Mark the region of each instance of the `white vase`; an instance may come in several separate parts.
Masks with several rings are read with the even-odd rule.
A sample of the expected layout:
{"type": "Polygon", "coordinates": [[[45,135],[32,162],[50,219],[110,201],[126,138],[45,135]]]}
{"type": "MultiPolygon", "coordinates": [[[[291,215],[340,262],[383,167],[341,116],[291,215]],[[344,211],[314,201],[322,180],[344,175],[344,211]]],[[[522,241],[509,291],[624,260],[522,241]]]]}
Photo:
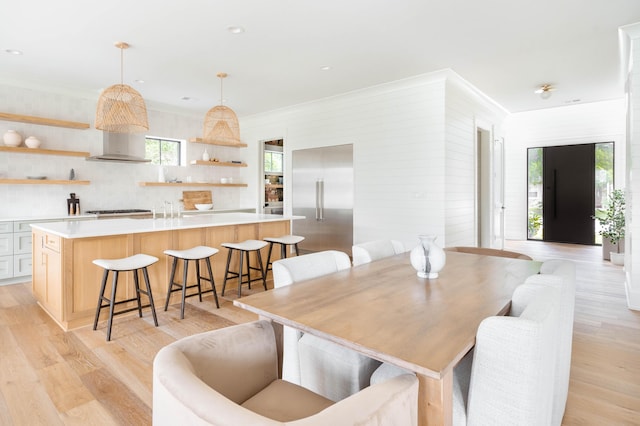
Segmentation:
{"type": "Polygon", "coordinates": [[[14,130],[7,130],[7,131],[3,136],[3,138],[5,145],[10,146],[16,147],[20,145],[22,141],[22,137],[19,133],[14,130]]]}
{"type": "Polygon", "coordinates": [[[34,136],[29,136],[29,137],[25,139],[25,145],[29,148],[35,149],[39,147],[41,143],[39,139],[38,139],[34,136]]]}
{"type": "Polygon", "coordinates": [[[436,245],[435,242],[436,236],[423,235],[419,235],[420,244],[419,244],[411,250],[410,255],[411,265],[416,269],[418,277],[432,279],[437,277],[444,266],[446,261],[446,255],[443,249],[436,245]]]}
{"type": "Polygon", "coordinates": [[[210,156],[206,147],[202,155],[202,160],[204,161],[208,161],[210,160],[210,156]]]}

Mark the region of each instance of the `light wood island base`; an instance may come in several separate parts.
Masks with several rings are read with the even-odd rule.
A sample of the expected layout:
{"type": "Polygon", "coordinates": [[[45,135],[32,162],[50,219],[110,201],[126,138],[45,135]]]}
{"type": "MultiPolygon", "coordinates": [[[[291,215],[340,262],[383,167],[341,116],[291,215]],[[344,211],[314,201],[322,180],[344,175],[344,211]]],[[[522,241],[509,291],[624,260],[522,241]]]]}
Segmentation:
{"type": "MultiPolygon", "coordinates": [[[[290,220],[286,220],[234,225],[217,226],[81,238],[66,238],[33,228],[33,276],[32,291],[39,304],[55,321],[65,331],[88,325],[93,322],[98,299],[103,270],[91,262],[96,258],[122,258],[141,253],[156,256],[160,260],[148,268],[156,310],[160,310],[165,303],[171,265],[171,261],[163,252],[168,249],[186,249],[199,245],[205,245],[221,250],[211,259],[217,291],[222,289],[227,253],[227,249],[221,247],[222,242],[236,242],[248,239],[260,239],[270,236],[290,234],[290,220]]],[[[129,272],[119,275],[118,300],[134,297],[133,275],[129,272]]],[[[229,280],[226,291],[233,295],[237,291],[236,280],[229,280]]],[[[189,268],[189,283],[195,282],[195,268],[189,268]]],[[[171,303],[178,302],[180,298],[179,293],[173,293],[171,303]]],[[[264,263],[267,255],[267,247],[261,253],[264,263]]],[[[176,275],[182,277],[182,261],[176,275]]],[[[271,257],[280,258],[275,250],[271,257]]],[[[203,281],[205,288],[210,283],[203,281]]],[[[110,275],[108,286],[112,283],[110,275]]],[[[148,310],[142,310],[147,316],[148,310]]]]}

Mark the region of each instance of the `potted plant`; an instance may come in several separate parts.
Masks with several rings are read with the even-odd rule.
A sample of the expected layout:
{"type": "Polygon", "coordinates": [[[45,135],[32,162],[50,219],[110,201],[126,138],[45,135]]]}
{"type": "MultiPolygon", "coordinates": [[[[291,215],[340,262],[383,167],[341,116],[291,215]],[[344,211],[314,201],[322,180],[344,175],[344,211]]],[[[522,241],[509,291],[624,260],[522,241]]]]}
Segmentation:
{"type": "Polygon", "coordinates": [[[606,258],[607,253],[613,264],[623,265],[624,261],[623,246],[622,241],[625,235],[625,197],[624,190],[616,189],[609,195],[609,199],[605,210],[598,212],[594,218],[598,220],[601,228],[599,233],[603,238],[603,258],[606,258]]]}

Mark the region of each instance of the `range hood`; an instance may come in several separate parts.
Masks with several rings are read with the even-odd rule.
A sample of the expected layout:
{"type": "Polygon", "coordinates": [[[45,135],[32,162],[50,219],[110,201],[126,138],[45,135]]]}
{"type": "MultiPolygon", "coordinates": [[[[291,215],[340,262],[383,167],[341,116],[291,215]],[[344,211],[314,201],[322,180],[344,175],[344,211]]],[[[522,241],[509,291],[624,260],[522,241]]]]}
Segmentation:
{"type": "Polygon", "coordinates": [[[125,162],[128,163],[147,163],[152,161],[144,158],[145,142],[144,144],[145,136],[140,134],[114,133],[109,132],[103,132],[103,153],[100,155],[88,157],[85,160],[94,161],[125,162]]]}

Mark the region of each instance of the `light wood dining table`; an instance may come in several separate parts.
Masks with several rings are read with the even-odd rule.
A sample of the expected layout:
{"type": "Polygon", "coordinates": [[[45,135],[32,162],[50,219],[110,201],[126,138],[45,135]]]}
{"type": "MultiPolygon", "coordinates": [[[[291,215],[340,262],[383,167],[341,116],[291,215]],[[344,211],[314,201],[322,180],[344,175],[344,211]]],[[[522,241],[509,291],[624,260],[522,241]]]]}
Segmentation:
{"type": "Polygon", "coordinates": [[[436,279],[419,278],[410,263],[408,252],[313,279],[235,300],[235,305],[256,313],[262,318],[269,319],[278,326],[286,325],[331,341],[371,357],[415,372],[419,380],[418,425],[450,425],[452,421],[453,368],[474,345],[476,332],[481,321],[490,316],[507,314],[514,289],[528,276],[539,272],[540,262],[452,252],[447,252],[445,265],[436,279]]]}

